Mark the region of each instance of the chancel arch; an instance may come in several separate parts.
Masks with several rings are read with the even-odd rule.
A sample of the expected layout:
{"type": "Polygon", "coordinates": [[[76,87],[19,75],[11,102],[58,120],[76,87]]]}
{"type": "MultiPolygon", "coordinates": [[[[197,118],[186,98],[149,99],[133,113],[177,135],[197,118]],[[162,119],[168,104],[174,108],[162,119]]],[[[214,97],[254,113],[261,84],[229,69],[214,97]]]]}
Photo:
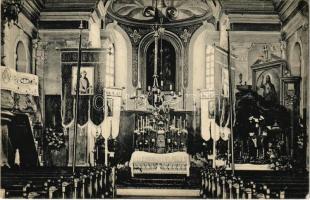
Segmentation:
{"type": "MultiPolygon", "coordinates": [[[[160,61],[160,46],[162,41],[163,47],[163,51],[171,52],[166,55],[173,56],[165,62],[163,57],[163,64],[172,65],[166,69],[171,70],[169,75],[163,73],[163,77],[167,78],[174,75],[170,81],[164,81],[167,85],[163,88],[168,91],[170,86],[171,81],[174,81],[174,84],[172,84],[172,89],[175,91],[180,91],[182,87],[183,83],[182,77],[183,73],[184,53],[184,48],[182,43],[178,36],[173,33],[169,31],[165,31],[160,37],[158,42],[159,46],[159,52],[158,56],[159,60],[158,71],[159,73],[161,68],[160,61]]],[[[147,87],[154,85],[149,85],[153,79],[149,74],[153,75],[152,69],[154,69],[154,66],[148,66],[148,64],[152,64],[155,62],[147,59],[152,59],[152,55],[153,51],[152,48],[154,48],[154,31],[148,34],[141,40],[138,51],[139,65],[139,81],[141,84],[143,90],[147,90],[147,87]]],[[[160,76],[158,80],[162,80],[160,76]]]]}

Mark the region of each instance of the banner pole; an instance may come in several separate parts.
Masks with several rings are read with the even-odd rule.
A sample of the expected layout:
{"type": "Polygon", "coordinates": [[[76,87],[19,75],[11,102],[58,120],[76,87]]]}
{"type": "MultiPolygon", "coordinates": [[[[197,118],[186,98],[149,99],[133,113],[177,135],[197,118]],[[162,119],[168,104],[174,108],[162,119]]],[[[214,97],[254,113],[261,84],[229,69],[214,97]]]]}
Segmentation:
{"type": "Polygon", "coordinates": [[[234,111],[233,104],[234,106],[233,99],[233,95],[232,78],[231,60],[230,43],[230,30],[227,30],[227,34],[228,52],[228,67],[229,85],[229,92],[230,110],[230,130],[231,134],[230,135],[231,155],[231,165],[232,175],[234,175],[235,169],[234,156],[234,152],[233,131],[233,109],[234,111]]]}
{"type": "Polygon", "coordinates": [[[80,77],[81,59],[81,51],[82,35],[83,25],[82,21],[81,21],[79,29],[80,29],[79,41],[78,54],[78,61],[76,79],[76,98],[75,113],[74,124],[74,128],[73,147],[73,156],[72,171],[73,175],[75,175],[76,161],[76,151],[77,135],[78,125],[79,107],[79,101],[80,83],[80,77]]]}

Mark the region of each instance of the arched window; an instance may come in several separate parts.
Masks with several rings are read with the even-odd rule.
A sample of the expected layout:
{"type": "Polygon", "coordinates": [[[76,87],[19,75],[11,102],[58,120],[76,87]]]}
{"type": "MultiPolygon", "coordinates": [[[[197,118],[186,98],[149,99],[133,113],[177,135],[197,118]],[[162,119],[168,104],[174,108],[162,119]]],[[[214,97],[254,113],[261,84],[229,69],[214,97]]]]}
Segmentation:
{"type": "Polygon", "coordinates": [[[300,76],[301,74],[301,67],[302,63],[301,52],[301,48],[300,44],[296,42],[293,48],[293,50],[291,60],[291,74],[295,76],[300,76]]]}
{"type": "Polygon", "coordinates": [[[106,60],[105,64],[106,68],[105,75],[105,87],[114,87],[115,85],[115,59],[114,46],[112,42],[108,39],[104,42],[103,48],[105,48],[107,53],[106,54],[106,60]]]}
{"type": "Polygon", "coordinates": [[[20,41],[17,43],[16,52],[16,71],[20,72],[31,73],[31,71],[29,67],[28,62],[26,51],[25,45],[20,41]]]}
{"type": "MultiPolygon", "coordinates": [[[[157,58],[158,64],[157,72],[158,78],[158,82],[163,91],[175,90],[176,76],[176,53],[174,48],[172,44],[166,40],[163,39],[158,41],[158,60],[157,58]]],[[[155,42],[152,42],[149,46],[147,50],[146,65],[146,85],[148,88],[148,86],[152,87],[153,85],[154,63],[155,42]]]]}
{"type": "Polygon", "coordinates": [[[205,75],[206,79],[206,88],[210,89],[214,89],[215,85],[214,87],[214,47],[210,45],[207,45],[206,50],[206,71],[205,75]]]}

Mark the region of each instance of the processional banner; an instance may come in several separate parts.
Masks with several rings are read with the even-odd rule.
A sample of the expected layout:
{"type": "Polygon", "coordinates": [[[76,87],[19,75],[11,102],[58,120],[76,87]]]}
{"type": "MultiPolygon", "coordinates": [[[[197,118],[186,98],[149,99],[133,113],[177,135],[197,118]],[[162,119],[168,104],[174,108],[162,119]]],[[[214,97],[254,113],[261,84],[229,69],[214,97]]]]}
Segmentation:
{"type": "Polygon", "coordinates": [[[110,137],[110,135],[115,139],[118,135],[119,134],[120,116],[121,107],[122,95],[122,89],[120,88],[106,88],[105,90],[106,104],[106,112],[107,118],[104,123],[105,127],[104,136],[106,138],[110,137]]]}
{"type": "Polygon", "coordinates": [[[78,59],[78,49],[64,49],[61,54],[62,86],[62,124],[69,134],[69,165],[72,165],[73,142],[74,128],[73,124],[75,117],[77,117],[78,128],[77,133],[77,143],[76,145],[77,165],[84,166],[93,163],[93,156],[94,142],[97,132],[101,132],[101,126],[104,120],[104,111],[103,96],[105,64],[104,62],[107,52],[103,49],[82,49],[81,59],[80,82],[80,88],[78,110],[79,115],[75,116],[76,96],[77,65],[78,59]]]}

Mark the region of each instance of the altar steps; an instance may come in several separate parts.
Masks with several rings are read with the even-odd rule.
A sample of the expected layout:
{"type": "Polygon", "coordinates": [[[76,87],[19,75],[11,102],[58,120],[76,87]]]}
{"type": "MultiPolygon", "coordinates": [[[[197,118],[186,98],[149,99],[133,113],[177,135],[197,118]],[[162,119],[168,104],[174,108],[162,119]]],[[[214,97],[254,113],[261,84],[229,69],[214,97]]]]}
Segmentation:
{"type": "Polygon", "coordinates": [[[117,188],[117,198],[129,198],[147,199],[151,198],[162,199],[180,199],[185,198],[183,199],[192,198],[200,198],[199,193],[200,195],[200,190],[198,189],[167,189],[160,188],[162,189],[148,188],[144,188],[146,187],[142,188],[117,188]]]}
{"type": "Polygon", "coordinates": [[[119,171],[117,181],[116,188],[117,198],[126,198],[130,199],[134,198],[143,199],[150,199],[154,198],[159,199],[177,199],[200,198],[200,179],[199,174],[197,169],[191,169],[191,176],[187,177],[183,175],[161,174],[150,174],[138,175],[131,178],[130,171],[126,170],[122,171],[119,171]]]}

